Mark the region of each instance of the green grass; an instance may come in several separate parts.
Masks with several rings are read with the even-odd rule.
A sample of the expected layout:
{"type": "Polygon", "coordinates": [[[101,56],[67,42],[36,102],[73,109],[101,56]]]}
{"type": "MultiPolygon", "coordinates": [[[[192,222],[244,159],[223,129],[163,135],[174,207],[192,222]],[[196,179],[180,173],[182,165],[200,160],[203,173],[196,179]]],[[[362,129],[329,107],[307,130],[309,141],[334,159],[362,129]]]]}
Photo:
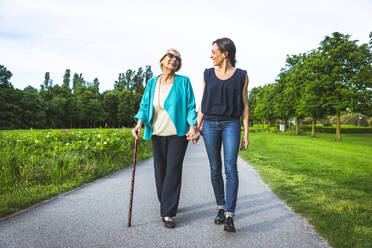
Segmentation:
{"type": "Polygon", "coordinates": [[[334,134],[318,134],[314,139],[307,134],[298,136],[291,133],[279,133],[255,132],[250,134],[250,145],[247,151],[240,153],[241,157],[253,165],[258,171],[262,178],[281,199],[285,200],[292,209],[307,219],[323,237],[327,239],[332,246],[341,248],[354,247],[372,248],[372,134],[342,134],[342,141],[336,142],[334,134]]]}
{"type": "MultiPolygon", "coordinates": [[[[134,139],[128,129],[89,129],[51,130],[22,130],[0,131],[0,217],[4,217],[32,205],[77,187],[132,164],[133,148],[134,139]]],[[[138,143],[137,156],[138,162],[152,156],[151,142],[142,140],[138,143]]]]}

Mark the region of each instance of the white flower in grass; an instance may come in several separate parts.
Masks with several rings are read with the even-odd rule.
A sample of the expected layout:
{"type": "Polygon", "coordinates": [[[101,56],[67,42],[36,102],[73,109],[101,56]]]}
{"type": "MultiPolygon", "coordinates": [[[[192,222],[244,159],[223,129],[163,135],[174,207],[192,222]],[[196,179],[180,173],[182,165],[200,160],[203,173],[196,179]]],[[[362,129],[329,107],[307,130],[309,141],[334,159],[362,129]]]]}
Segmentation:
{"type": "Polygon", "coordinates": [[[100,142],[97,142],[97,145],[100,145],[100,142]]]}
{"type": "Polygon", "coordinates": [[[88,149],[88,146],[85,146],[85,149],[88,149]]]}
{"type": "Polygon", "coordinates": [[[99,133],[98,135],[99,139],[101,137],[99,133]]]}
{"type": "Polygon", "coordinates": [[[20,142],[20,140],[17,140],[17,142],[20,142]]]}
{"type": "Polygon", "coordinates": [[[45,136],[48,138],[49,138],[49,135],[45,136]]]}
{"type": "Polygon", "coordinates": [[[109,141],[109,138],[106,139],[109,141]]]}
{"type": "Polygon", "coordinates": [[[69,143],[66,143],[66,145],[69,145],[69,143]]]}
{"type": "Polygon", "coordinates": [[[38,140],[35,140],[35,143],[38,143],[38,140]]]}
{"type": "Polygon", "coordinates": [[[107,144],[107,142],[104,142],[104,144],[107,144]]]}
{"type": "Polygon", "coordinates": [[[88,142],[90,138],[87,138],[88,142]]]}

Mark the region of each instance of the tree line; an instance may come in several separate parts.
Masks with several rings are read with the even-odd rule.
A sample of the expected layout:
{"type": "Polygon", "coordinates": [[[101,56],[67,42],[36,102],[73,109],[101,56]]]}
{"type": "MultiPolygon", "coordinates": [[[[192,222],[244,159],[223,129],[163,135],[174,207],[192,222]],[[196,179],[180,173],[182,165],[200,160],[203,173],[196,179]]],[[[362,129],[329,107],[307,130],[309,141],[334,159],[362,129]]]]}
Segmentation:
{"type": "Polygon", "coordinates": [[[44,81],[40,86],[40,91],[33,87],[29,86],[22,90],[14,88],[10,81],[12,74],[4,65],[0,65],[0,129],[56,128],[83,128],[132,126],[135,123],[133,117],[138,110],[141,99],[147,82],[153,75],[149,65],[144,68],[140,67],[137,71],[130,69],[123,73],[119,73],[118,78],[114,83],[114,89],[99,93],[100,81],[96,78],[91,82],[86,81],[81,74],[76,73],[71,77],[71,70],[66,68],[61,85],[54,84],[49,72],[45,73],[44,81]]]}
{"type": "MultiPolygon", "coordinates": [[[[250,123],[258,122],[271,124],[280,122],[286,125],[291,118],[296,120],[296,133],[299,134],[300,120],[306,117],[312,119],[312,135],[315,136],[315,126],[317,121],[331,115],[336,115],[336,139],[340,139],[340,117],[341,113],[360,113],[372,117],[372,31],[369,35],[370,39],[368,43],[359,45],[357,40],[351,40],[350,36],[336,32],[322,40],[319,47],[308,52],[295,55],[287,56],[285,65],[281,70],[274,83],[254,88],[249,92],[250,123]]],[[[119,73],[118,78],[114,83],[114,89],[100,93],[99,88],[100,81],[96,78],[91,82],[87,82],[82,75],[75,73],[71,80],[71,71],[66,69],[61,85],[54,84],[49,72],[45,73],[44,81],[40,86],[40,91],[28,85],[24,90],[15,89],[10,81],[12,74],[5,66],[0,65],[0,129],[55,128],[86,128],[104,126],[111,127],[132,126],[134,122],[133,117],[138,110],[140,101],[146,84],[153,74],[149,65],[144,68],[140,67],[137,71],[129,69],[124,73],[119,73]]]]}
{"type": "Polygon", "coordinates": [[[287,56],[285,65],[281,70],[274,83],[254,88],[249,92],[250,122],[282,123],[286,126],[289,119],[295,119],[296,125],[296,134],[300,133],[299,126],[300,119],[307,117],[312,118],[312,136],[315,136],[315,126],[317,121],[331,115],[336,115],[336,140],[341,139],[341,129],[340,114],[345,112],[360,113],[372,117],[372,31],[369,35],[369,43],[358,45],[357,40],[351,40],[350,35],[335,32],[330,36],[326,36],[319,47],[308,52],[295,55],[287,56]]]}

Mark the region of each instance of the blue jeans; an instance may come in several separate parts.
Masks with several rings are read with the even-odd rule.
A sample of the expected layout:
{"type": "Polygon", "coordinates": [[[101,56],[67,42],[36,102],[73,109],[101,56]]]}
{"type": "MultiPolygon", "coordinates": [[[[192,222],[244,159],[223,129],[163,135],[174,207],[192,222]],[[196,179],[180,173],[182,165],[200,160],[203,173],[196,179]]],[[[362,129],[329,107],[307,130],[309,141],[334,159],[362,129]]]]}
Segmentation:
{"type": "Polygon", "coordinates": [[[235,212],[239,181],[237,167],[237,160],[239,149],[241,133],[241,129],[240,120],[216,121],[204,120],[202,134],[206,148],[210,164],[211,176],[211,180],[218,208],[225,206],[226,214],[234,215],[235,212]],[[224,163],[226,178],[226,201],[225,199],[224,184],[222,172],[221,149],[222,143],[224,150],[224,163]]]}

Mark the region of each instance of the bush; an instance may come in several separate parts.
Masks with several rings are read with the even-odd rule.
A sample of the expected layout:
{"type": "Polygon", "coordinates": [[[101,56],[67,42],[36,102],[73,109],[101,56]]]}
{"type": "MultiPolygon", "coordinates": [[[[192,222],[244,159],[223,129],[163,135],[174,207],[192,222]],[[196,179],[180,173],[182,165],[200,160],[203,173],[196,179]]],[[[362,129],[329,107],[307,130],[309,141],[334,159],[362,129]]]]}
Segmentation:
{"type": "MultiPolygon", "coordinates": [[[[348,127],[342,126],[341,129],[341,133],[372,133],[372,127],[348,127]]],[[[325,133],[336,133],[336,127],[323,126],[323,127],[318,126],[315,128],[316,132],[325,133]]],[[[305,131],[310,131],[312,130],[312,126],[310,125],[302,125],[302,130],[305,131]]]]}
{"type": "Polygon", "coordinates": [[[372,124],[372,117],[371,117],[367,119],[368,124],[371,128],[372,124]]]}
{"type": "Polygon", "coordinates": [[[306,117],[302,120],[302,124],[312,124],[312,122],[313,118],[309,117],[306,117]]]}
{"type": "MultiPolygon", "coordinates": [[[[66,130],[31,130],[0,131],[0,218],[66,191],[130,165],[132,161],[134,140],[129,129],[94,129],[66,130]]],[[[141,139],[137,148],[137,162],[151,156],[151,141],[145,141],[141,139]]]]}
{"type": "MultiPolygon", "coordinates": [[[[51,130],[29,131],[28,133],[14,132],[0,132],[0,192],[12,191],[15,188],[24,186],[57,184],[61,184],[80,175],[95,178],[124,167],[130,164],[133,151],[133,147],[134,139],[128,129],[121,130],[115,129],[100,129],[70,130],[51,130]]],[[[148,157],[149,151],[151,154],[151,142],[142,140],[138,144],[138,158],[148,157]]]]}
{"type": "MultiPolygon", "coordinates": [[[[271,125],[270,129],[268,126],[268,124],[262,125],[258,124],[254,124],[256,125],[253,125],[253,127],[249,127],[249,132],[255,133],[267,131],[274,131],[276,130],[276,126],[275,125],[271,125]]],[[[242,132],[244,130],[243,126],[242,128],[242,132]]]]}
{"type": "Polygon", "coordinates": [[[341,123],[349,125],[352,125],[357,126],[358,124],[358,119],[360,119],[360,126],[368,126],[367,116],[357,113],[346,113],[348,114],[341,115],[341,123]]]}
{"type": "MultiPolygon", "coordinates": [[[[358,126],[358,119],[361,118],[360,121],[360,126],[372,126],[368,121],[368,116],[358,113],[345,113],[340,115],[340,120],[342,124],[358,126]]],[[[336,116],[329,116],[324,120],[321,121],[326,123],[336,124],[336,116]]]]}

